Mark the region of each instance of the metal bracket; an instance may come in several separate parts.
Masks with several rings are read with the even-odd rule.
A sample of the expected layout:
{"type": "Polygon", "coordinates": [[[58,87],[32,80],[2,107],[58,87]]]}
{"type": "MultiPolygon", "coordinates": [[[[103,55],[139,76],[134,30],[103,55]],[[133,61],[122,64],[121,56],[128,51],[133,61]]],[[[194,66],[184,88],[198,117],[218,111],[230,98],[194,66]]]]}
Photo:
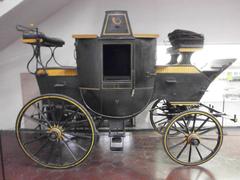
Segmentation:
{"type": "Polygon", "coordinates": [[[154,77],[158,74],[154,72],[146,72],[146,77],[150,77],[148,78],[154,77]]]}

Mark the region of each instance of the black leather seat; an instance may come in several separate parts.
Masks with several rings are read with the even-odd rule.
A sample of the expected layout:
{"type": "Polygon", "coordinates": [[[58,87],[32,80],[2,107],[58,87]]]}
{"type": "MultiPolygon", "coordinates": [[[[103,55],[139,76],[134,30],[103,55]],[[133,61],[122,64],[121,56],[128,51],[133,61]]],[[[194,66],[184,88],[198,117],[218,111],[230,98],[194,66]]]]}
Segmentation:
{"type": "Polygon", "coordinates": [[[204,36],[201,34],[196,33],[191,31],[178,29],[168,34],[169,40],[172,46],[176,48],[176,49],[181,48],[202,48],[204,43],[204,36]]]}
{"type": "MultiPolygon", "coordinates": [[[[39,42],[41,46],[52,47],[62,47],[65,43],[64,41],[58,38],[49,37],[42,33],[37,33],[39,34],[23,34],[23,39],[38,39],[41,41],[39,42]]],[[[36,43],[30,43],[33,44],[38,44],[36,43]]]]}

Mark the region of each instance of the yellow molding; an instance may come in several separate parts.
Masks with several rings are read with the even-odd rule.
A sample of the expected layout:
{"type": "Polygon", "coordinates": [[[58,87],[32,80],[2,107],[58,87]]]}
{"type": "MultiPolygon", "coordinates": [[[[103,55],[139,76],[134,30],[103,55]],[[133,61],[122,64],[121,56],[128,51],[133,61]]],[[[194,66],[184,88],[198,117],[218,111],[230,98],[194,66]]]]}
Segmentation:
{"type": "Polygon", "coordinates": [[[134,34],[134,37],[137,38],[159,38],[159,34],[134,34]]]}
{"type": "Polygon", "coordinates": [[[34,44],[38,42],[41,42],[39,43],[43,42],[43,39],[38,39],[34,38],[32,39],[22,39],[22,42],[28,44],[34,44]]]}
{"type": "Polygon", "coordinates": [[[178,73],[183,74],[193,74],[200,73],[200,71],[194,66],[156,66],[155,69],[155,73],[160,74],[172,73],[174,74],[178,73]]]}
{"type": "Polygon", "coordinates": [[[48,76],[77,76],[77,70],[75,69],[49,69],[43,70],[45,69],[41,69],[37,70],[36,74],[39,75],[45,75],[47,72],[48,76]]]}
{"type": "MultiPolygon", "coordinates": [[[[75,39],[94,39],[98,37],[96,34],[75,34],[71,36],[75,39]]],[[[159,34],[134,34],[134,37],[137,38],[158,38],[159,36],[159,34]]],[[[120,33],[111,33],[111,35],[123,35],[120,33]]]]}
{"type": "Polygon", "coordinates": [[[193,52],[203,49],[201,48],[179,48],[178,51],[181,52],[193,52]]]}
{"type": "Polygon", "coordinates": [[[172,101],[174,102],[169,102],[170,104],[175,105],[197,105],[200,103],[196,101],[175,101],[177,102],[172,101]]]}
{"type": "Polygon", "coordinates": [[[95,34],[76,34],[72,35],[73,38],[78,39],[93,39],[97,38],[97,35],[95,34]]]}

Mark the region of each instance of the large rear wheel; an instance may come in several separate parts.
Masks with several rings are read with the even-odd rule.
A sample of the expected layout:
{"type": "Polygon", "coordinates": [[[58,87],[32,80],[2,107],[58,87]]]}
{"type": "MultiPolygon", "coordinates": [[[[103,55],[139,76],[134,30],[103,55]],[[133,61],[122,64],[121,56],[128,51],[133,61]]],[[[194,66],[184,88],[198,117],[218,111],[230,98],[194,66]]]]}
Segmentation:
{"type": "Polygon", "coordinates": [[[90,115],[84,107],[76,101],[66,96],[54,94],[40,96],[28,102],[21,110],[17,118],[16,125],[16,136],[21,148],[27,156],[37,163],[45,167],[60,169],[72,167],[77,165],[84,161],[88,156],[93,148],[95,136],[94,133],[95,128],[94,127],[93,121],[90,115]]]}

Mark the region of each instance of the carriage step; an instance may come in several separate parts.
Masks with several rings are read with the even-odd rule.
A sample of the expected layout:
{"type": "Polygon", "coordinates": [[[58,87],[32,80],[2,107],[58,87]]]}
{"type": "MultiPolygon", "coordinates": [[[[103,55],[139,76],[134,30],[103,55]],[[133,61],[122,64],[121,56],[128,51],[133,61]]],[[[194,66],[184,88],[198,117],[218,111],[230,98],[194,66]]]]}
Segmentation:
{"type": "Polygon", "coordinates": [[[124,142],[124,137],[118,136],[114,136],[116,137],[110,137],[110,150],[113,151],[122,151],[123,150],[124,142]]]}

